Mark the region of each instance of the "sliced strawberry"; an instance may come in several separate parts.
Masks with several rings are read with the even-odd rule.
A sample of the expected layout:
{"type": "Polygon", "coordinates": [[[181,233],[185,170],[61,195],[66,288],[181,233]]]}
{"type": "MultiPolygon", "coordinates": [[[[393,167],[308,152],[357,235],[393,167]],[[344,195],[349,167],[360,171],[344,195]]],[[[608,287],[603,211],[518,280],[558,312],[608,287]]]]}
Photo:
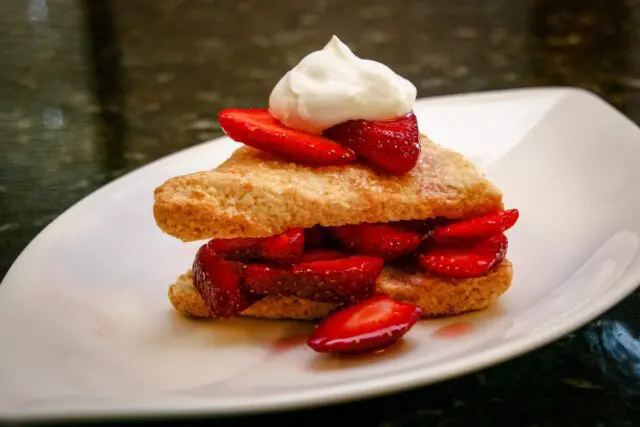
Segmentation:
{"type": "Polygon", "coordinates": [[[372,295],[375,290],[375,282],[383,267],[383,260],[377,257],[359,256],[329,260],[322,260],[298,263],[288,267],[277,267],[260,264],[249,264],[244,266],[243,275],[246,285],[255,293],[259,295],[282,295],[295,296],[321,302],[336,302],[345,303],[358,301],[372,295]]]}
{"type": "Polygon", "coordinates": [[[212,252],[221,258],[240,261],[260,260],[279,263],[292,263],[300,260],[304,250],[304,229],[300,228],[293,228],[281,234],[265,238],[212,239],[207,244],[212,252]]]}
{"type": "Polygon", "coordinates": [[[259,240],[258,245],[260,255],[264,260],[284,263],[292,263],[300,260],[304,251],[305,241],[304,228],[293,228],[279,235],[259,240]]]}
{"type": "Polygon", "coordinates": [[[205,302],[212,316],[222,318],[235,317],[258,299],[242,286],[239,275],[242,265],[238,262],[225,260],[215,255],[206,243],[199,250],[193,264],[193,284],[205,302]]]}
{"type": "Polygon", "coordinates": [[[508,238],[503,234],[499,234],[476,242],[473,246],[473,250],[478,254],[493,257],[495,257],[497,261],[493,266],[500,262],[505,258],[508,247],[508,238]]]}
{"type": "Polygon", "coordinates": [[[435,240],[440,241],[448,241],[462,239],[480,239],[503,233],[514,225],[519,217],[519,212],[516,208],[470,219],[440,225],[435,228],[432,235],[435,240]]]}
{"type": "Polygon", "coordinates": [[[356,156],[352,151],[331,140],[324,137],[303,132],[284,126],[264,109],[224,109],[219,113],[218,118],[220,125],[227,135],[232,139],[258,149],[275,154],[289,161],[312,165],[341,165],[356,161],[356,156]]]}
{"type": "Polygon", "coordinates": [[[324,135],[355,151],[357,155],[367,159],[376,168],[397,175],[403,174],[411,170],[416,164],[420,154],[420,147],[419,134],[416,116],[411,112],[404,116],[393,120],[381,121],[351,120],[337,125],[325,131],[324,135]]]}
{"type": "Polygon", "coordinates": [[[213,239],[208,242],[207,245],[210,251],[217,256],[224,259],[235,260],[255,259],[259,257],[257,250],[257,243],[259,239],[253,238],[237,238],[233,239],[213,239]]]}
{"type": "Polygon", "coordinates": [[[376,223],[374,224],[368,224],[348,225],[336,227],[330,229],[336,238],[348,249],[357,253],[369,255],[379,256],[385,259],[394,259],[412,252],[422,243],[422,234],[401,226],[382,223],[376,223]]]}
{"type": "Polygon", "coordinates": [[[435,243],[418,256],[418,261],[421,266],[431,273],[446,277],[459,278],[477,277],[486,274],[495,267],[505,258],[508,245],[508,240],[504,234],[499,234],[474,243],[445,245],[435,243]]]}
{"type": "Polygon", "coordinates": [[[301,262],[308,262],[324,260],[331,260],[348,257],[348,256],[341,252],[335,250],[327,249],[314,249],[307,251],[303,254],[301,262]]]}
{"type": "Polygon", "coordinates": [[[354,354],[380,350],[388,347],[396,342],[411,329],[420,317],[422,312],[421,308],[412,304],[396,301],[383,294],[378,294],[356,304],[338,310],[332,313],[323,320],[308,338],[307,343],[314,351],[325,353],[347,353],[354,354]]]}

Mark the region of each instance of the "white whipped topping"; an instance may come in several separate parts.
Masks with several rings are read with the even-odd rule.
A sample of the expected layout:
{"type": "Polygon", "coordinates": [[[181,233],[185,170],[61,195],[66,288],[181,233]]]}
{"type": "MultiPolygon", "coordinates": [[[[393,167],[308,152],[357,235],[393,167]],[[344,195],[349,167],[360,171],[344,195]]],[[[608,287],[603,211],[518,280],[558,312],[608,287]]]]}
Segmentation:
{"type": "Polygon", "coordinates": [[[269,100],[269,112],[282,123],[292,128],[313,133],[319,133],[332,126],[350,120],[386,120],[399,117],[411,111],[416,98],[417,91],[415,86],[410,82],[379,62],[359,58],[343,43],[334,35],[329,43],[321,50],[309,54],[281,78],[272,91],[269,100]]]}

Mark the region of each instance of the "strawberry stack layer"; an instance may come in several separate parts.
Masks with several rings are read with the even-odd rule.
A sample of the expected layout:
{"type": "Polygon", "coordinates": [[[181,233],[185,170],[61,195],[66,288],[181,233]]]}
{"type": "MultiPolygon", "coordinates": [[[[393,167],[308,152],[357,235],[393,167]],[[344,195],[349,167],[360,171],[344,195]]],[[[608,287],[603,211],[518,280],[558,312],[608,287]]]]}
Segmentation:
{"type": "MultiPolygon", "coordinates": [[[[330,228],[316,227],[309,229],[293,228],[279,235],[265,238],[214,239],[200,247],[193,264],[194,284],[213,316],[224,318],[238,316],[253,303],[267,296],[293,296],[320,302],[340,303],[350,310],[371,310],[370,304],[384,305],[393,312],[399,310],[412,318],[420,318],[420,309],[412,305],[390,300],[382,301],[376,291],[376,280],[387,262],[396,266],[419,266],[426,274],[459,279],[484,275],[491,271],[505,258],[508,244],[504,231],[512,227],[518,219],[518,210],[512,209],[477,218],[459,221],[449,221],[442,219],[388,223],[351,225],[330,228]]],[[[317,344],[317,351],[323,351],[323,345],[317,344]]],[[[323,323],[332,321],[330,315],[323,323]]]]}
{"type": "Polygon", "coordinates": [[[309,229],[294,228],[282,234],[266,238],[212,239],[198,250],[193,266],[194,283],[215,317],[235,317],[260,298],[271,295],[294,296],[315,301],[350,304],[374,295],[376,280],[386,263],[397,265],[418,265],[428,274],[457,279],[482,276],[492,270],[505,258],[508,242],[503,232],[514,225],[518,217],[518,211],[513,209],[473,219],[453,222],[444,220],[406,221],[391,223],[348,225],[330,228],[316,227],[309,229]]]}

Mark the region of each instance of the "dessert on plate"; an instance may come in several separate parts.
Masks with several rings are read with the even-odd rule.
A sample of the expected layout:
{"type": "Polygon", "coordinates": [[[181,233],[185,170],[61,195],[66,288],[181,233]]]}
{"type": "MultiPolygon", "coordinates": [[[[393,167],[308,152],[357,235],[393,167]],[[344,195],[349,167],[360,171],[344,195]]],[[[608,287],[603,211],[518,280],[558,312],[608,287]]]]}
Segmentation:
{"type": "Polygon", "coordinates": [[[221,127],[231,139],[244,144],[216,169],[171,178],[155,189],[154,216],[159,229],[185,242],[206,240],[195,255],[193,265],[168,288],[169,301],[180,314],[194,317],[229,318],[239,316],[320,321],[307,343],[318,352],[358,353],[383,349],[404,336],[419,318],[460,314],[488,307],[510,288],[513,266],[506,258],[508,240],[504,233],[518,221],[518,210],[503,208],[502,194],[471,162],[456,152],[440,147],[419,130],[413,110],[417,88],[383,64],[359,58],[335,36],[323,49],[306,56],[277,83],[269,97],[269,108],[223,109],[218,116],[221,127]]]}

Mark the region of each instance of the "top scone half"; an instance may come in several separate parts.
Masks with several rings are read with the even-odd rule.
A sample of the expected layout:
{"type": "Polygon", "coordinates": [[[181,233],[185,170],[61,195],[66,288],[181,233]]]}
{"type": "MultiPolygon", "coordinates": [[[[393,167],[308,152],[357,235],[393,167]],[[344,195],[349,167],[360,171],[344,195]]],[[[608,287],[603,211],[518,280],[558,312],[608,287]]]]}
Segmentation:
{"type": "Polygon", "coordinates": [[[471,218],[498,211],[503,208],[501,191],[485,178],[471,162],[457,152],[440,147],[421,134],[421,155],[415,167],[403,176],[380,174],[363,164],[317,168],[284,161],[274,155],[248,147],[238,148],[228,160],[212,171],[198,172],[170,179],[155,190],[154,216],[158,226],[165,232],[184,241],[273,236],[295,227],[310,228],[315,226],[334,227],[350,224],[374,223],[424,219],[440,217],[451,219],[471,218]]]}

